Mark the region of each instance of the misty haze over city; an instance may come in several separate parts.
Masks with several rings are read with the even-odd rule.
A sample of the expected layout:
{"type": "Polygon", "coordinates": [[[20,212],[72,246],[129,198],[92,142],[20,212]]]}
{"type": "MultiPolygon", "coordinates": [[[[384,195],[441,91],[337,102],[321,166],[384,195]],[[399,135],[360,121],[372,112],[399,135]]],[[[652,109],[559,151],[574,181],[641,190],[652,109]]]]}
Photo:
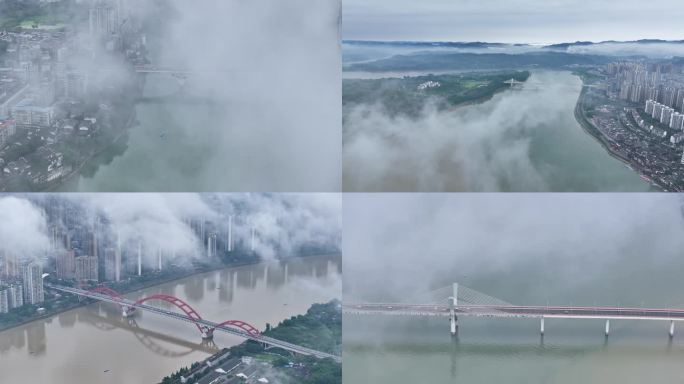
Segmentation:
{"type": "Polygon", "coordinates": [[[135,260],[141,248],[145,268],[158,268],[160,253],[164,262],[187,266],[194,261],[209,260],[232,252],[251,253],[264,260],[273,260],[325,250],[334,252],[340,248],[340,208],[339,195],[282,195],[238,194],[234,195],[158,194],[86,194],[81,195],[21,195],[0,197],[0,210],[3,219],[0,228],[0,242],[4,257],[39,260],[48,268],[57,254],[76,249],[76,256],[96,256],[108,248],[116,249],[135,266],[135,260]]]}
{"type": "MultiPolygon", "coordinates": [[[[205,190],[332,191],[339,190],[341,141],[340,136],[340,98],[339,1],[314,2],[301,0],[289,1],[244,2],[211,0],[200,2],[174,1],[175,17],[164,26],[163,41],[156,59],[163,63],[173,63],[199,72],[199,76],[191,76],[187,81],[192,94],[207,99],[225,112],[208,127],[190,125],[186,128],[189,135],[211,135],[212,146],[207,148],[209,156],[199,170],[197,186],[205,190]]],[[[193,185],[185,185],[184,189],[193,189],[193,185]]]]}
{"type": "Polygon", "coordinates": [[[0,3],[0,13],[7,13],[0,25],[19,27],[3,29],[0,36],[0,155],[0,191],[135,191],[213,192],[218,191],[336,191],[340,189],[341,158],[340,107],[340,1],[311,2],[306,0],[251,2],[209,0],[200,2],[140,0],[59,1],[48,4],[10,0],[0,3]],[[37,15],[31,23],[20,18],[32,12],[37,15]]]}

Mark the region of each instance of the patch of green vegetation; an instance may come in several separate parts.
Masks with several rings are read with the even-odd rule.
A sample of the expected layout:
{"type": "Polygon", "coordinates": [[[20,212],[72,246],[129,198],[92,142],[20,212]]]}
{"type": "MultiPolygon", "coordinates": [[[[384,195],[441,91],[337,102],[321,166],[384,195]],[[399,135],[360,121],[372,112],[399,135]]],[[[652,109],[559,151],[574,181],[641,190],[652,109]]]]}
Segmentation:
{"type": "Polygon", "coordinates": [[[278,326],[273,328],[267,327],[268,328],[263,334],[267,336],[292,343],[332,354],[339,354],[341,350],[341,345],[342,319],[339,301],[335,300],[325,304],[315,304],[309,309],[305,315],[294,316],[281,322],[278,326]]]}
{"type": "Polygon", "coordinates": [[[169,376],[164,377],[161,382],[161,384],[172,384],[178,381],[179,381],[182,376],[186,376],[188,373],[197,368],[200,366],[200,362],[195,362],[188,368],[189,367],[184,367],[175,372],[169,376]]]}
{"type": "Polygon", "coordinates": [[[471,80],[467,80],[462,83],[462,87],[466,89],[470,89],[487,85],[486,81],[471,80]]]}
{"type": "Polygon", "coordinates": [[[37,28],[41,26],[57,26],[70,23],[84,22],[88,17],[88,11],[85,2],[79,3],[72,0],[68,0],[52,3],[43,3],[36,1],[14,0],[5,0],[0,3],[0,28],[14,28],[18,27],[27,28],[37,28]]]}
{"type": "Polygon", "coordinates": [[[403,115],[414,117],[418,116],[428,102],[433,102],[439,110],[465,103],[488,99],[497,92],[510,87],[504,82],[512,78],[523,83],[530,77],[530,71],[508,71],[506,72],[432,75],[398,78],[368,79],[344,79],[343,84],[343,106],[350,107],[363,104],[380,106],[384,112],[392,116],[403,115]],[[418,89],[420,85],[429,82],[439,83],[439,86],[418,89]]]}
{"type": "Polygon", "coordinates": [[[591,84],[596,82],[599,80],[601,80],[601,76],[597,74],[592,72],[593,71],[592,69],[584,68],[580,68],[573,70],[573,74],[581,78],[584,84],[591,84]]]}
{"type": "MultiPolygon", "coordinates": [[[[655,127],[659,127],[664,129],[668,129],[670,127],[664,124],[663,124],[658,120],[649,115],[644,111],[638,108],[637,107],[637,112],[639,115],[644,121],[646,125],[651,125],[655,127]]],[[[634,121],[635,126],[637,125],[636,121],[635,123],[634,121]]],[[[627,114],[630,115],[631,118],[631,114],[627,114]]]]}
{"type": "Polygon", "coordinates": [[[4,158],[7,162],[12,161],[31,154],[35,152],[38,148],[44,144],[41,136],[42,130],[39,132],[31,134],[26,130],[18,130],[17,134],[12,139],[4,148],[1,148],[2,154],[0,157],[4,158]]]}
{"type": "MultiPolygon", "coordinates": [[[[292,317],[283,321],[276,328],[268,325],[264,335],[288,342],[334,354],[341,354],[342,336],[342,321],[341,304],[338,299],[324,304],[313,304],[305,314],[292,317]]],[[[218,353],[222,355],[229,351],[232,358],[239,358],[245,356],[250,356],[262,362],[267,362],[282,375],[284,384],[340,384],[342,380],[342,365],[331,359],[320,359],[310,356],[293,355],[288,352],[276,348],[266,351],[262,344],[250,340],[218,353]]],[[[185,374],[197,367],[199,363],[194,363],[190,370],[185,368],[162,380],[162,384],[175,383],[181,374],[185,374]]],[[[200,378],[195,376],[192,380],[196,381],[200,378]]]]}

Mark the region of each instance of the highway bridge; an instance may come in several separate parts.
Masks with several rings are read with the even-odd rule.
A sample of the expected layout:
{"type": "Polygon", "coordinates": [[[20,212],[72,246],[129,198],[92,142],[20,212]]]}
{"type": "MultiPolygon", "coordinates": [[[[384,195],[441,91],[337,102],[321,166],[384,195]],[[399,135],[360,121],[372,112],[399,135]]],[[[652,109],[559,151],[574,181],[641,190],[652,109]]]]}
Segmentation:
{"type": "Polygon", "coordinates": [[[684,309],[652,308],[609,307],[541,306],[521,306],[504,303],[485,295],[481,296],[493,303],[478,304],[473,302],[473,295],[469,294],[465,304],[459,304],[459,284],[453,284],[451,295],[446,299],[447,303],[423,304],[389,303],[343,303],[343,313],[358,315],[393,315],[416,316],[441,316],[450,318],[451,333],[456,335],[459,316],[508,318],[540,318],[540,332],[544,335],[544,319],[558,318],[569,319],[598,319],[605,320],[605,335],[610,333],[610,320],[642,320],[669,321],[669,336],[674,336],[675,321],[684,321],[684,309]]]}
{"type": "Polygon", "coordinates": [[[100,301],[112,303],[121,307],[123,316],[128,317],[133,316],[136,310],[142,310],[195,325],[201,333],[203,339],[212,339],[214,331],[219,331],[261,343],[269,347],[280,348],[287,351],[303,355],[313,356],[317,358],[330,358],[341,363],[341,357],[283,341],[263,335],[259,332],[257,328],[245,322],[238,320],[230,320],[219,323],[204,319],[189,304],[178,298],[167,295],[154,295],[142,298],[136,301],[125,298],[115,291],[105,287],[100,287],[93,290],[87,290],[50,284],[45,284],[46,288],[65,293],[72,294],[100,301]],[[183,313],[167,310],[146,303],[150,301],[162,301],[176,306],[183,313]]]}
{"type": "Polygon", "coordinates": [[[230,72],[225,70],[207,69],[192,69],[177,67],[169,67],[153,65],[138,65],[134,67],[135,72],[140,73],[170,74],[180,76],[186,76],[194,74],[212,74],[225,73],[230,72]]]}

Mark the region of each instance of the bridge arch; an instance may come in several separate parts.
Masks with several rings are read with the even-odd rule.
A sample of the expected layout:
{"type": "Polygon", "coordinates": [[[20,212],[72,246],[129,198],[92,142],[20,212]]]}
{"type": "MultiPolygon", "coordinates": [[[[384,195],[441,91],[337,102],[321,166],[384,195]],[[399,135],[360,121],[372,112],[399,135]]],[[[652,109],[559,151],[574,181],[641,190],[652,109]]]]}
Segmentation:
{"type": "Polygon", "coordinates": [[[122,295],[116,291],[112,289],[105,286],[99,286],[95,288],[88,291],[90,292],[97,293],[107,295],[113,298],[120,299],[122,298],[122,295]]]}
{"type": "MultiPolygon", "coordinates": [[[[210,335],[214,332],[216,328],[227,326],[238,329],[247,333],[251,336],[256,337],[260,336],[261,332],[254,326],[246,322],[239,320],[228,320],[221,323],[210,329],[204,329],[197,321],[202,320],[201,315],[191,306],[186,302],[174,296],[162,294],[157,294],[142,298],[133,303],[136,305],[143,304],[149,301],[163,301],[172,304],[193,320],[195,320],[195,325],[199,331],[210,335]]],[[[109,296],[115,299],[123,299],[122,295],[116,291],[106,286],[99,286],[88,291],[89,292],[101,294],[109,296]]]]}
{"type": "Polygon", "coordinates": [[[243,321],[237,320],[227,320],[217,325],[209,331],[212,332],[217,328],[225,326],[230,326],[234,328],[237,328],[248,333],[249,334],[256,337],[260,335],[260,331],[255,327],[250,324],[243,321]]]}
{"type": "MultiPolygon", "coordinates": [[[[187,316],[196,321],[202,320],[202,318],[197,311],[184,301],[176,297],[170,295],[160,294],[156,294],[151,296],[140,299],[135,302],[135,305],[143,304],[148,301],[154,300],[158,300],[166,302],[171,304],[175,306],[185,313],[187,316]]],[[[196,322],[194,323],[200,332],[203,332],[202,327],[196,322]]]]}

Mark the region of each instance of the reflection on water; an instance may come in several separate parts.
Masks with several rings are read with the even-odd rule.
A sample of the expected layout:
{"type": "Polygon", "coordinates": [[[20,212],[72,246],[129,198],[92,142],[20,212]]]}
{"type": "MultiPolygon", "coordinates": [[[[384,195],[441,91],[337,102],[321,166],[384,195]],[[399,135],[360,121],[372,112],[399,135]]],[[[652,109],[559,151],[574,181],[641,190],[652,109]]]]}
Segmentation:
{"type": "MultiPolygon", "coordinates": [[[[235,336],[217,333],[212,342],[203,342],[194,325],[143,312],[130,319],[124,319],[116,306],[104,303],[97,303],[86,307],[73,310],[0,333],[0,370],[3,382],[96,383],[153,383],[181,367],[202,359],[221,348],[237,344],[243,340],[235,336]]],[[[230,319],[244,320],[263,330],[266,323],[275,324],[291,316],[305,312],[311,304],[341,297],[341,259],[337,257],[313,257],[227,269],[194,276],[133,293],[128,297],[137,298],[161,293],[176,296],[188,302],[204,318],[218,322],[230,319]]],[[[174,310],[169,303],[151,302],[150,304],[174,310]]]]}
{"type": "MultiPolygon", "coordinates": [[[[684,329],[678,324],[672,339],[668,336],[669,321],[611,320],[611,334],[605,337],[605,320],[591,320],[545,319],[545,336],[539,336],[539,319],[460,318],[458,337],[450,337],[448,318],[417,318],[390,316],[344,316],[344,382],[389,382],[398,384],[419,382],[442,383],[562,383],[594,384],[607,383],[681,382],[681,363],[684,358],[684,329]]],[[[619,265],[608,273],[590,262],[585,263],[584,268],[602,270],[594,279],[584,270],[582,284],[577,284],[575,274],[567,264],[558,269],[542,265],[525,268],[524,274],[477,271],[477,280],[497,281],[489,287],[477,285],[496,296],[509,298],[517,303],[539,303],[545,294],[552,294],[552,303],[589,305],[593,302],[603,305],[619,300],[623,303],[638,300],[652,307],[667,306],[667,302],[681,302],[684,282],[674,271],[682,270],[679,255],[673,255],[669,262],[651,266],[649,271],[659,279],[657,283],[635,283],[633,271],[646,269],[652,259],[621,257],[619,265]],[[539,271],[545,271],[554,277],[553,290],[548,289],[535,277],[539,271]],[[606,285],[615,290],[615,295],[608,299],[606,285]],[[511,290],[518,285],[531,288],[511,290]]],[[[527,258],[520,255],[521,263],[527,258]]]]}
{"type": "Polygon", "coordinates": [[[217,190],[216,183],[223,179],[214,175],[213,180],[202,179],[200,170],[205,168],[208,158],[227,149],[216,145],[225,127],[216,122],[226,120],[227,105],[218,105],[209,98],[200,94],[189,85],[181,92],[176,80],[166,75],[147,75],[144,96],[136,105],[136,118],[139,124],[129,129],[129,136],[124,150],[107,151],[91,163],[98,163],[96,171],[92,174],[86,174],[75,177],[59,188],[63,191],[156,191],[217,190]]]}
{"type": "Polygon", "coordinates": [[[462,382],[469,383],[611,383],[678,382],[681,378],[681,362],[684,357],[684,343],[681,337],[669,338],[667,334],[668,322],[614,321],[611,335],[606,338],[603,333],[603,320],[546,320],[547,334],[541,338],[538,332],[538,320],[524,319],[462,319],[458,337],[449,336],[447,319],[416,319],[344,316],[344,382],[376,382],[409,383],[419,382],[442,383],[462,382]]]}

